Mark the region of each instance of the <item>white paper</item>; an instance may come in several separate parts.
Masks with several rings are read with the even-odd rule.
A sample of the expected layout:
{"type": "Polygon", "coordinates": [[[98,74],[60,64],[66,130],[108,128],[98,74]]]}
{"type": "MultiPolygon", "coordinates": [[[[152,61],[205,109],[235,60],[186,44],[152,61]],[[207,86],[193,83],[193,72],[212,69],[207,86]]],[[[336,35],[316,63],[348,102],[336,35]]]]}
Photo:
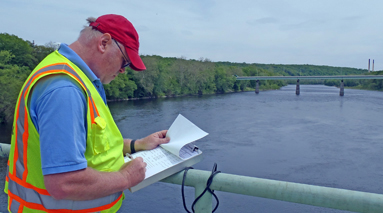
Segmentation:
{"type": "Polygon", "coordinates": [[[181,148],[190,143],[208,135],[209,134],[202,130],[183,116],[180,113],[168,130],[167,135],[165,136],[170,137],[170,141],[169,143],[160,145],[162,147],[177,156],[182,158],[182,156],[180,156],[180,152],[181,148]]]}
{"type": "MultiPolygon", "coordinates": [[[[192,145],[186,145],[181,151],[181,153],[182,159],[178,157],[167,151],[161,147],[156,148],[152,150],[142,151],[133,154],[134,158],[138,157],[142,157],[145,163],[147,163],[145,178],[146,179],[160,172],[186,160],[201,153],[200,151],[192,151],[192,145]]],[[[125,157],[125,162],[132,160],[127,157],[125,157]]]]}
{"type": "MultiPolygon", "coordinates": [[[[131,158],[142,157],[145,163],[147,164],[145,176],[145,180],[135,186],[130,188],[131,193],[132,192],[136,191],[184,169],[185,167],[189,167],[202,160],[202,152],[191,143],[209,134],[203,131],[180,114],[178,116],[168,130],[167,137],[170,137],[170,142],[162,145],[152,150],[141,151],[131,155],[131,158]]],[[[125,156],[125,162],[131,161],[130,156],[125,156]]]]}

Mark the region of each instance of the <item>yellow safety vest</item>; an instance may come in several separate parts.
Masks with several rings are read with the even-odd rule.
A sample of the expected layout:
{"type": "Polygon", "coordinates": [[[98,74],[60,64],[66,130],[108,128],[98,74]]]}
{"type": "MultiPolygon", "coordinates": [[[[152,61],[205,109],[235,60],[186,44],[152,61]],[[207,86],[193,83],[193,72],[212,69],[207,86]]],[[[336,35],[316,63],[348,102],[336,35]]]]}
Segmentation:
{"type": "Polygon", "coordinates": [[[116,212],[120,207],[124,197],[123,192],[116,193],[112,195],[89,201],[57,200],[52,197],[46,189],[44,182],[42,171],[40,149],[39,135],[30,117],[28,105],[28,98],[33,85],[40,79],[48,75],[61,74],[67,75],[74,79],[82,88],[86,95],[87,105],[87,137],[85,155],[88,167],[94,168],[99,171],[118,171],[124,163],[123,152],[123,138],[115,123],[109,110],[94,86],[85,74],[74,64],[57,51],[49,55],[34,69],[21,89],[17,102],[14,118],[10,155],[9,156],[5,187],[4,191],[8,194],[8,210],[13,212],[116,212]]]}

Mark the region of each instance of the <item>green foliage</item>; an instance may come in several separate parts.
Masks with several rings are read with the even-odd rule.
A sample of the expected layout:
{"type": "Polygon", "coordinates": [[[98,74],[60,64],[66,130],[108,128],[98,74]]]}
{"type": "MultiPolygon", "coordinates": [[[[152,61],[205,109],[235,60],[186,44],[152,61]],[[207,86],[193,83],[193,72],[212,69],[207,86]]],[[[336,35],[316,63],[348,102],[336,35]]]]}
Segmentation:
{"type": "MultiPolygon", "coordinates": [[[[313,65],[283,65],[277,64],[279,65],[273,64],[252,64],[251,66],[255,67],[258,69],[262,69],[274,73],[274,75],[299,76],[311,76],[334,75],[356,75],[365,73],[368,70],[361,69],[342,67],[321,66],[313,65]]],[[[240,64],[246,68],[249,67],[242,64],[240,64]]],[[[251,74],[256,75],[254,72],[251,74]]],[[[258,75],[261,76],[261,74],[258,75]]]]}
{"type": "MultiPolygon", "coordinates": [[[[30,44],[33,49],[32,56],[36,59],[34,60],[38,63],[43,60],[46,56],[55,50],[55,46],[51,41],[43,46],[39,45],[35,45],[31,43],[30,44]]],[[[32,69],[34,68],[33,66],[32,69]]]]}
{"type": "Polygon", "coordinates": [[[1,50],[0,53],[0,64],[1,64],[5,65],[10,63],[10,62],[15,56],[9,51],[5,50],[1,50]]]}
{"type": "Polygon", "coordinates": [[[27,77],[30,71],[27,67],[21,67],[14,65],[4,65],[0,64],[0,123],[3,123],[11,121],[13,117],[16,102],[19,91],[27,77]]]}
{"type": "MultiPolygon", "coordinates": [[[[351,85],[347,85],[347,86],[360,88],[361,89],[376,90],[383,91],[383,80],[379,79],[370,79],[368,80],[361,80],[353,82],[353,84],[351,85]]],[[[378,71],[376,72],[372,72],[366,74],[368,75],[383,75],[383,71],[378,71]]]]}
{"type": "Polygon", "coordinates": [[[34,67],[47,55],[55,49],[49,46],[43,46],[35,45],[28,41],[26,41],[14,35],[10,35],[6,33],[0,33],[0,123],[8,122],[12,121],[13,116],[18,94],[24,82],[34,67]]]}
{"type": "MultiPolygon", "coordinates": [[[[383,80],[379,79],[372,79],[364,80],[360,79],[358,80],[344,80],[344,86],[347,87],[351,87],[361,89],[374,90],[378,90],[383,91],[383,80]]],[[[325,85],[330,86],[335,86],[339,87],[340,85],[340,81],[338,80],[325,80],[324,83],[325,85]]],[[[383,71],[379,71],[375,72],[365,73],[367,75],[383,75],[383,71]]]]}
{"type": "Polygon", "coordinates": [[[340,81],[335,79],[328,79],[330,80],[325,80],[324,83],[325,85],[330,86],[334,86],[339,87],[340,85],[340,81]]]}
{"type": "Polygon", "coordinates": [[[218,66],[217,66],[215,70],[215,78],[216,92],[219,93],[223,93],[231,91],[234,85],[234,83],[236,80],[236,79],[233,75],[230,69],[230,67],[218,66]]]}
{"type": "Polygon", "coordinates": [[[132,98],[134,92],[137,88],[137,86],[134,81],[130,80],[129,77],[129,73],[125,74],[121,74],[116,77],[115,80],[110,83],[111,84],[104,85],[105,92],[107,97],[110,99],[123,99],[132,98]]]}
{"type": "Polygon", "coordinates": [[[33,49],[30,45],[30,43],[14,35],[10,35],[6,33],[2,34],[0,34],[0,50],[4,50],[9,51],[12,55],[16,56],[11,59],[9,63],[14,65],[21,66],[28,66],[31,70],[36,65],[36,61],[35,57],[32,56],[33,49]]]}
{"type": "Polygon", "coordinates": [[[156,57],[148,58],[144,57],[143,60],[147,70],[142,72],[133,72],[133,78],[137,85],[137,91],[134,92],[134,96],[139,98],[142,97],[150,97],[154,96],[154,87],[156,82],[156,78],[157,80],[159,76],[158,64],[159,62],[156,57]]]}
{"type": "MultiPolygon", "coordinates": [[[[127,75],[120,74],[109,85],[105,85],[105,91],[108,100],[133,98],[190,95],[197,95],[255,90],[256,81],[237,81],[235,76],[272,76],[281,75],[285,76],[322,75],[377,74],[383,75],[382,72],[365,73],[367,70],[359,69],[309,65],[252,64],[224,62],[213,62],[205,57],[198,60],[187,60],[183,58],[168,58],[155,55],[151,56],[141,56],[148,70],[137,72],[127,68],[127,75]]],[[[19,90],[30,71],[44,58],[55,49],[56,45],[51,42],[41,46],[3,32],[0,36],[0,122],[11,121],[19,90]]],[[[383,80],[344,80],[345,87],[354,87],[368,89],[383,90],[383,80]]],[[[290,83],[295,85],[296,81],[266,80],[268,81],[259,81],[260,90],[277,89],[290,83]]],[[[331,86],[339,86],[340,82],[336,80],[309,80],[300,83],[319,84],[325,84],[331,86]]]]}

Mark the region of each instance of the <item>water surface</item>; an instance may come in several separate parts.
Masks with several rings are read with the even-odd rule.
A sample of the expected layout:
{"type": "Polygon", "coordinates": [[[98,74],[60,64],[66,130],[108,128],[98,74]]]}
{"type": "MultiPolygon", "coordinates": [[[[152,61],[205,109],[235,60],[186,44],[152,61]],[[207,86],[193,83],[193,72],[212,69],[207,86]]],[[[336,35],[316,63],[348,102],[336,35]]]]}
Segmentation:
{"type": "MultiPolygon", "coordinates": [[[[289,85],[280,90],[260,92],[257,96],[254,92],[245,92],[228,94],[119,102],[109,103],[111,111],[124,137],[141,138],[153,132],[168,128],[179,113],[210,134],[196,143],[204,153],[204,159],[193,168],[211,171],[214,163],[218,163],[218,169],[224,173],[323,186],[377,193],[383,194],[381,180],[383,176],[383,134],[382,130],[383,92],[345,89],[345,97],[340,97],[338,88],[319,85],[301,85],[301,95],[295,96],[295,85],[289,85]]],[[[159,182],[132,194],[128,190],[120,212],[184,212],[182,203],[180,186],[159,182]]],[[[217,212],[343,212],[342,211],[247,196],[215,191],[221,201],[217,212]]],[[[194,191],[187,186],[186,196],[189,209],[194,197],[194,191]]],[[[1,193],[0,211],[4,211],[6,197],[1,193]]]]}
{"type": "MultiPolygon", "coordinates": [[[[198,169],[211,170],[215,161],[218,165],[218,169],[225,173],[316,185],[377,193],[383,193],[383,187],[380,181],[383,176],[383,147],[382,143],[383,135],[382,128],[383,92],[345,89],[345,97],[340,97],[338,88],[319,85],[301,85],[301,96],[295,96],[295,85],[290,85],[279,90],[262,92],[257,95],[251,92],[207,96],[122,102],[109,104],[124,137],[139,138],[156,131],[168,128],[176,116],[180,113],[210,134],[196,143],[204,153],[204,160],[194,167],[198,169]]],[[[180,186],[163,183],[158,183],[133,194],[128,194],[123,207],[127,210],[134,206],[135,212],[183,212],[181,197],[180,186]]],[[[219,212],[262,212],[345,212],[336,210],[221,192],[217,192],[220,200],[219,212]]],[[[189,206],[194,198],[193,191],[189,190],[187,199],[189,206]]]]}

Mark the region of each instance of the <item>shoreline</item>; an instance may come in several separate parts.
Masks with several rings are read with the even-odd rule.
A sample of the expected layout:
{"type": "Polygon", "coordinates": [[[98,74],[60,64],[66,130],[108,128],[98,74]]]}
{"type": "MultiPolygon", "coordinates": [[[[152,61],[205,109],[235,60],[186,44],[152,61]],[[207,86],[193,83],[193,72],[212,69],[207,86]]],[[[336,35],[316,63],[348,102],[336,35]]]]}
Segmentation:
{"type": "MultiPolygon", "coordinates": [[[[107,102],[113,102],[128,101],[141,100],[150,99],[169,98],[185,97],[190,96],[199,96],[214,95],[218,95],[235,93],[255,91],[254,87],[243,91],[230,91],[223,93],[213,93],[199,94],[195,94],[177,95],[166,96],[150,97],[135,98],[119,99],[107,99],[107,102]]],[[[273,88],[267,89],[260,89],[260,91],[267,91],[274,90],[278,90],[282,87],[277,88],[279,89],[271,89],[273,88]]]]}

